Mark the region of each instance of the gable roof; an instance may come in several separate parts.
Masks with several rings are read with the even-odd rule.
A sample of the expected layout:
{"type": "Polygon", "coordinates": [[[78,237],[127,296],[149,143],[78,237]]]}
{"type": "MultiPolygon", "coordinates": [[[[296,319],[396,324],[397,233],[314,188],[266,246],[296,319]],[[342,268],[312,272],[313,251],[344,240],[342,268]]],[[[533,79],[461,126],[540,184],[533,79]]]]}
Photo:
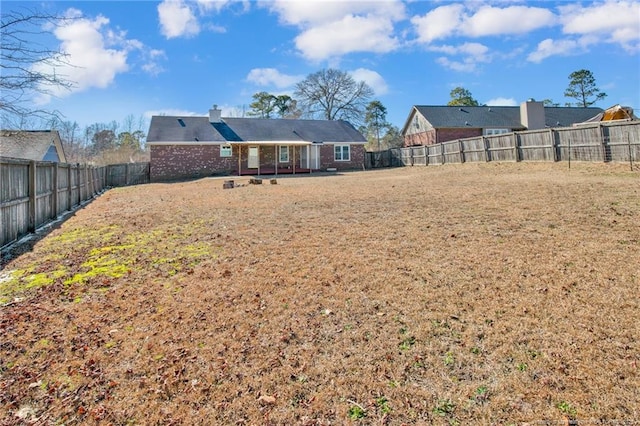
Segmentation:
{"type": "MultiPolygon", "coordinates": [[[[416,112],[420,114],[435,128],[507,128],[515,130],[523,130],[527,128],[522,124],[519,106],[437,106],[415,105],[412,110],[402,130],[404,134],[416,112]]],[[[570,126],[574,123],[582,122],[601,112],[602,108],[562,107],[544,107],[546,127],[561,127],[570,126]]]]}
{"type": "Polygon", "coordinates": [[[147,144],[165,143],[188,143],[192,144],[205,143],[225,143],[234,142],[286,144],[323,142],[334,143],[345,143],[350,142],[365,143],[367,139],[349,123],[341,120],[330,121],[326,120],[274,119],[248,118],[222,118],[220,122],[211,123],[208,117],[152,116],[147,139],[147,144]]]}
{"type": "Polygon", "coordinates": [[[36,161],[66,162],[66,158],[59,135],[58,131],[54,130],[40,130],[36,131],[14,130],[0,130],[0,156],[24,159],[36,161]]]}

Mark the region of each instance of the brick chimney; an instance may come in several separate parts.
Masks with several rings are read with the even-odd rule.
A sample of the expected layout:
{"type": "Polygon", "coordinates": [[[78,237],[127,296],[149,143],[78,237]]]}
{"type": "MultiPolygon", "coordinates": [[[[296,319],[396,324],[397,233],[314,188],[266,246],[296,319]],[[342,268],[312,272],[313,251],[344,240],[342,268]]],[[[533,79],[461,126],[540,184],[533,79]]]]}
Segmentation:
{"type": "Polygon", "coordinates": [[[212,123],[217,123],[221,122],[221,110],[217,108],[217,105],[213,105],[213,108],[209,110],[209,121],[212,123]]]}
{"type": "Polygon", "coordinates": [[[520,105],[520,116],[522,125],[528,130],[545,129],[545,114],[543,102],[537,102],[533,99],[530,99],[520,105]]]}

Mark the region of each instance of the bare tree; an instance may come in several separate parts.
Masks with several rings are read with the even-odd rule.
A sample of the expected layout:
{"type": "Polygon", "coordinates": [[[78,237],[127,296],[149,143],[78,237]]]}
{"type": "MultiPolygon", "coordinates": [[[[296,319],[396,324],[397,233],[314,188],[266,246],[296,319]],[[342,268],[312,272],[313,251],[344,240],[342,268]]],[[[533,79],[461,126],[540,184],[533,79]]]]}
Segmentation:
{"type": "Polygon", "coordinates": [[[65,154],[68,162],[73,163],[86,162],[86,153],[81,139],[80,138],[80,127],[78,123],[74,121],[58,121],[52,124],[51,128],[58,130],[65,154]]]}
{"type": "Polygon", "coordinates": [[[313,117],[321,117],[328,120],[337,120],[341,119],[349,121],[355,126],[361,124],[364,118],[366,107],[369,100],[373,95],[373,90],[364,81],[356,82],[352,76],[345,72],[334,69],[327,69],[312,74],[296,85],[295,96],[306,115],[313,117]]]}
{"type": "Polygon", "coordinates": [[[2,125],[23,128],[26,122],[25,117],[49,118],[60,115],[57,111],[50,111],[32,106],[32,98],[36,95],[51,95],[55,89],[72,89],[74,83],[55,73],[55,66],[69,65],[67,55],[63,52],[51,49],[38,43],[37,38],[49,32],[48,28],[54,28],[68,19],[29,9],[2,11],[0,28],[2,47],[0,51],[0,111],[2,115],[2,125]]]}

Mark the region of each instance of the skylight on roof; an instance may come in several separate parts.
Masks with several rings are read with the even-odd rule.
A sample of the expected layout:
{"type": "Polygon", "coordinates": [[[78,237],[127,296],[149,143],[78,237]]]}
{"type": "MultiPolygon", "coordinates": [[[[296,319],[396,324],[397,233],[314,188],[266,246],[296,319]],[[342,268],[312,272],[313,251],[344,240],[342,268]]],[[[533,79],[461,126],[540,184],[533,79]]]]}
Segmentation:
{"type": "Polygon", "coordinates": [[[183,120],[184,119],[178,118],[177,120],[181,127],[186,127],[186,125],[183,120]]]}

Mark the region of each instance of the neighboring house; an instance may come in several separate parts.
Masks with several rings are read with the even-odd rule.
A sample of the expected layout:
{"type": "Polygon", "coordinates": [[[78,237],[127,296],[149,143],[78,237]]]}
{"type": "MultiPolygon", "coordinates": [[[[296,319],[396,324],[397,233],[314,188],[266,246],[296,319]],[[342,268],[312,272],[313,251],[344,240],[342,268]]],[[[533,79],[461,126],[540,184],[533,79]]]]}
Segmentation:
{"type": "Polygon", "coordinates": [[[602,108],[564,107],[545,107],[542,102],[526,101],[519,106],[413,106],[402,130],[405,146],[427,145],[460,139],[519,131],[571,126],[575,123],[583,122],[602,112],[602,108]]]}
{"type": "Polygon", "coordinates": [[[343,170],[363,167],[366,138],[349,123],[345,121],[285,119],[222,118],[220,110],[213,106],[208,117],[194,116],[152,116],[146,143],[150,148],[150,176],[152,181],[174,180],[216,175],[299,173],[330,169],[343,170]]]}
{"type": "Polygon", "coordinates": [[[48,161],[66,163],[66,158],[58,131],[54,130],[31,131],[17,130],[0,130],[0,157],[7,157],[38,161],[48,161]]]}

